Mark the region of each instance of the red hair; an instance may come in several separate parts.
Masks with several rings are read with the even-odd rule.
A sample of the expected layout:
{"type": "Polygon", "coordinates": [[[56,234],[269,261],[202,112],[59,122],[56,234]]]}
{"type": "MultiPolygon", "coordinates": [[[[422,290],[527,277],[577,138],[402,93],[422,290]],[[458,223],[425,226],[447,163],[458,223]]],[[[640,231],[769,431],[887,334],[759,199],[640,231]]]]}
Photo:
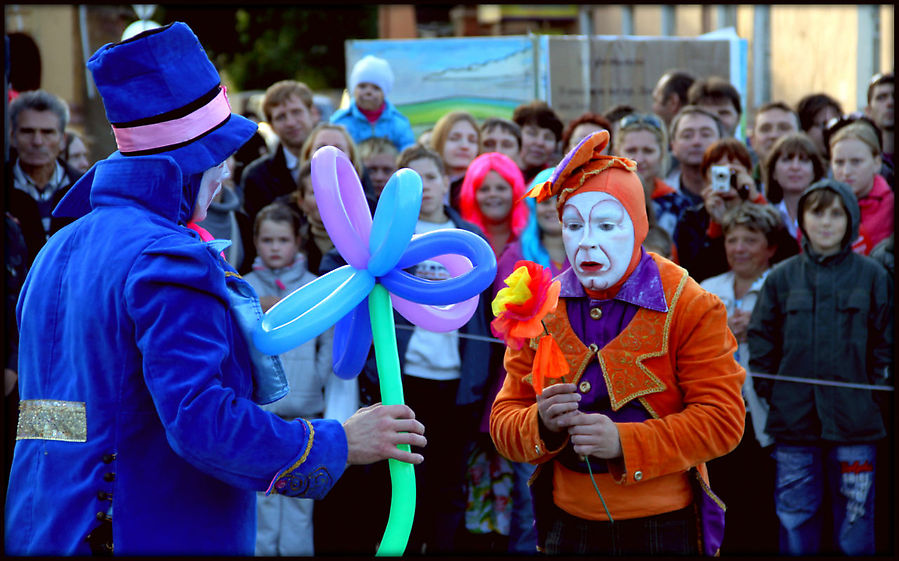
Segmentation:
{"type": "Polygon", "coordinates": [[[507,218],[509,222],[511,233],[510,241],[518,238],[526,226],[528,221],[529,211],[523,199],[526,188],[522,173],[515,162],[505,155],[497,152],[488,152],[478,156],[469,165],[463,180],[459,195],[460,211],[463,219],[473,223],[482,229],[489,238],[489,233],[485,225],[485,219],[477,203],[475,194],[490,171],[496,171],[512,188],[513,205],[507,218]]]}

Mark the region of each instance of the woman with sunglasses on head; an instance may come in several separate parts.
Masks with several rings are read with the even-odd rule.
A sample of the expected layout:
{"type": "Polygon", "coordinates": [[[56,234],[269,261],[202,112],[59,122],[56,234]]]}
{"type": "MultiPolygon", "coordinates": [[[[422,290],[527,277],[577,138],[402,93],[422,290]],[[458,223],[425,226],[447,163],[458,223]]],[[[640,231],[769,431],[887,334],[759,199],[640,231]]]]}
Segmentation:
{"type": "Polygon", "coordinates": [[[893,231],[894,196],[892,190],[883,176],[878,173],[882,166],[879,139],[874,128],[862,122],[846,125],[829,138],[831,155],[831,168],[835,179],[850,186],[857,199],[861,214],[860,233],[862,240],[856,240],[852,247],[855,251],[867,255],[877,243],[888,237],[893,231]]]}
{"type": "Polygon", "coordinates": [[[827,170],[812,138],[806,134],[797,132],[785,135],[776,141],[763,164],[762,171],[764,183],[767,187],[767,200],[776,206],[789,233],[798,242],[801,236],[798,224],[798,201],[805,189],[826,176],[827,170]]]}
{"type": "Polygon", "coordinates": [[[668,164],[668,141],[665,126],[660,118],[652,114],[634,114],[623,117],[617,124],[615,151],[617,155],[624,156],[637,162],[637,172],[642,181],[646,198],[651,203],[657,224],[672,236],[681,212],[692,204],[688,198],[663,181],[661,177],[668,164]]]}
{"type": "MultiPolygon", "coordinates": [[[[831,146],[833,137],[843,128],[850,125],[858,122],[866,124],[874,131],[876,140],[877,150],[881,157],[880,160],[879,175],[883,177],[892,190],[894,186],[894,166],[888,159],[883,157],[882,131],[878,125],[868,116],[860,112],[854,112],[849,114],[833,118],[828,122],[824,131],[823,138],[826,149],[824,155],[827,162],[829,163],[832,156],[831,146]]],[[[829,177],[833,177],[832,168],[829,172],[829,177]]]]}

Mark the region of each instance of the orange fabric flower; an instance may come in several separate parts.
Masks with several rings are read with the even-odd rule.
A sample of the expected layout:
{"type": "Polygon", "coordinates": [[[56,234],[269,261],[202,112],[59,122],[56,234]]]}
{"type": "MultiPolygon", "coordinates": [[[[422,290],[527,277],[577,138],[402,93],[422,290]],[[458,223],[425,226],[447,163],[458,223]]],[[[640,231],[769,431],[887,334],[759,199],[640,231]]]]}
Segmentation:
{"type": "Polygon", "coordinates": [[[543,332],[542,319],[551,311],[555,309],[560,291],[560,282],[552,282],[550,270],[530,261],[521,260],[515,264],[516,268],[504,281],[508,286],[497,293],[492,306],[494,314],[497,318],[491,322],[491,330],[496,337],[503,339],[508,346],[517,350],[521,348],[526,339],[537,337],[543,332]]]}
{"type": "Polygon", "coordinates": [[[558,377],[557,373],[564,373],[568,367],[561,350],[551,336],[540,336],[546,333],[542,319],[557,306],[561,286],[559,281],[552,281],[550,270],[530,261],[517,261],[515,271],[504,280],[507,287],[500,290],[494,300],[492,306],[496,319],[491,322],[491,330],[496,337],[503,339],[507,346],[515,350],[521,349],[527,339],[540,337],[533,367],[533,386],[537,394],[542,393],[544,379],[558,377]]]}

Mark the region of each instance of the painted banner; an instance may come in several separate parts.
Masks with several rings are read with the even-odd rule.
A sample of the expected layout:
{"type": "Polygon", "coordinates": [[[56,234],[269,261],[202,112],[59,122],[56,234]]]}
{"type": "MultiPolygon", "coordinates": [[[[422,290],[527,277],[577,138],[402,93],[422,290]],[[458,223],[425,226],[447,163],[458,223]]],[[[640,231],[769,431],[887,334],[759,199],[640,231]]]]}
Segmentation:
{"type": "Polygon", "coordinates": [[[454,109],[468,111],[479,121],[491,116],[510,118],[516,105],[536,99],[546,100],[566,123],[586,111],[604,113],[617,104],[628,104],[644,112],[651,111],[651,92],[659,77],[670,69],[684,69],[699,77],[718,75],[728,79],[746,99],[747,40],[739,38],[731,28],[695,38],[626,36],[556,36],[546,35],[385,40],[349,40],[346,44],[347,79],[354,63],[368,53],[389,60],[395,76],[395,83],[389,99],[410,119],[416,134],[432,126],[440,116],[454,109]]]}

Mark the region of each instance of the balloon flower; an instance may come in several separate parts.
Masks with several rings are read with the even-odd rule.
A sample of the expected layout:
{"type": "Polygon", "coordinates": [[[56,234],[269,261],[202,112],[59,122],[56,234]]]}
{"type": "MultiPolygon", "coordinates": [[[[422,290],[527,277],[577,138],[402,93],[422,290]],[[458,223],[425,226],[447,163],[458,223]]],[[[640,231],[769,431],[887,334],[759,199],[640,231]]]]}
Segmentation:
{"type": "Polygon", "coordinates": [[[547,335],[543,319],[549,313],[556,309],[560,292],[560,281],[552,281],[550,270],[530,261],[522,260],[515,263],[515,270],[503,281],[507,286],[498,292],[492,303],[492,310],[496,318],[491,323],[491,332],[513,349],[520,349],[528,338],[539,338],[531,376],[531,382],[537,395],[543,394],[544,380],[555,378],[565,379],[561,376],[568,371],[568,364],[553,337],[547,335]]]}
{"type": "MultiPolygon", "coordinates": [[[[437,230],[413,236],[421,207],[422,181],[415,171],[403,168],[394,173],[383,189],[373,219],[357,174],[348,157],[335,147],[325,146],[314,153],[311,166],[313,191],[321,218],[330,238],[347,264],[297,289],[272,307],[258,324],[253,336],[256,347],[265,354],[280,354],[311,339],[335,324],[333,363],[335,374],[348,380],[360,373],[373,341],[383,404],[403,404],[403,396],[392,307],[414,324],[431,331],[447,332],[463,326],[476,310],[479,294],[493,282],[496,269],[495,257],[489,244],[477,235],[463,230],[437,230]],[[443,264],[452,278],[438,281],[421,279],[404,270],[428,259],[443,264]]],[[[390,515],[377,555],[402,555],[408,542],[415,508],[414,466],[390,458],[391,498],[390,515]]]]}

